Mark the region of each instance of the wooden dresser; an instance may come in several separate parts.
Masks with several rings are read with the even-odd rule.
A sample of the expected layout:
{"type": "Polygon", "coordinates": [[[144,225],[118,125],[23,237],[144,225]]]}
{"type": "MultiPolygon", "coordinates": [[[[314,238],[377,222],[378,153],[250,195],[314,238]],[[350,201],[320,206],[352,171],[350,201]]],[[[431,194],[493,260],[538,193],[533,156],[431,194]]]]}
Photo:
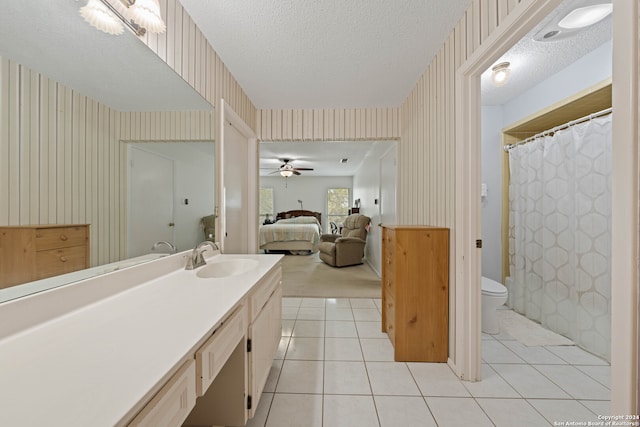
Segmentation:
{"type": "Polygon", "coordinates": [[[0,289],[27,282],[46,278],[87,268],[89,267],[89,225],[84,223],[79,225],[44,225],[10,226],[0,227],[0,289]]]}
{"type": "Polygon", "coordinates": [[[382,245],[382,303],[382,330],[387,333],[394,347],[394,357],[396,361],[435,362],[446,362],[448,357],[448,333],[449,229],[425,226],[383,226],[382,245]]]}

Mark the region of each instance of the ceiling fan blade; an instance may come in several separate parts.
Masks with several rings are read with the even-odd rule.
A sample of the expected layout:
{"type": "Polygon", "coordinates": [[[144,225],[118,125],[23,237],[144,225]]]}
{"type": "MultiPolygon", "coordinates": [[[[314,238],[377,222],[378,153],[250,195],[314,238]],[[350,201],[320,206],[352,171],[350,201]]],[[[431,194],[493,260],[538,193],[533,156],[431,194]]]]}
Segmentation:
{"type": "Polygon", "coordinates": [[[301,173],[296,170],[293,170],[293,174],[296,175],[301,175],[301,173]]]}
{"type": "Polygon", "coordinates": [[[294,171],[309,171],[314,170],[313,168],[293,168],[294,171]]]}
{"type": "Polygon", "coordinates": [[[275,174],[281,172],[279,170],[275,170],[275,171],[268,173],[271,174],[275,174]]]}

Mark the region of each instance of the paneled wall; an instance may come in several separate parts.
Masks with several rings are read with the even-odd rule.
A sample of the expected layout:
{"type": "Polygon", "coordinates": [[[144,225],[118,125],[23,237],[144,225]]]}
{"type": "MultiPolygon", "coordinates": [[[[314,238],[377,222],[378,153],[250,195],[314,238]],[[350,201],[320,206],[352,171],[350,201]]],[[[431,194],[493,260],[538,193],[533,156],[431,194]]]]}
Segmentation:
{"type": "Polygon", "coordinates": [[[0,225],[91,223],[91,266],[118,260],[125,256],[126,185],[125,144],[120,140],[131,141],[160,140],[178,141],[213,140],[213,111],[197,112],[125,113],[118,112],[21,65],[5,58],[0,58],[0,225]]]}
{"type": "Polygon", "coordinates": [[[366,109],[306,109],[258,110],[257,132],[259,139],[269,141],[294,141],[309,140],[324,141],[347,140],[383,140],[398,139],[400,135],[400,112],[398,108],[370,108],[366,109]]]}
{"type": "MultiPolygon", "coordinates": [[[[197,26],[193,20],[184,9],[178,0],[159,0],[162,15],[165,19],[167,29],[165,33],[159,34],[148,33],[140,38],[144,43],[173,69],[201,95],[215,107],[216,111],[220,111],[220,98],[224,98],[227,104],[255,131],[256,119],[256,110],[253,104],[197,26]]],[[[215,128],[219,129],[218,121],[219,117],[215,115],[215,128]]],[[[120,0],[108,0],[115,3],[120,0]]]]}

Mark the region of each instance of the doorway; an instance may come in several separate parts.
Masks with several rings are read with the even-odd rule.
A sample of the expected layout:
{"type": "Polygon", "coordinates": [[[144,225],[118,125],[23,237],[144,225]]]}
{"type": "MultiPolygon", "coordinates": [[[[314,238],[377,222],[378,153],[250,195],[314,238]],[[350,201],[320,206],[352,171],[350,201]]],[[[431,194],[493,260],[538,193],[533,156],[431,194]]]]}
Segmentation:
{"type": "MultiPolygon", "coordinates": [[[[614,42],[613,55],[613,108],[616,112],[613,127],[614,139],[612,188],[613,186],[612,282],[617,284],[612,290],[612,342],[616,343],[612,352],[611,413],[635,413],[637,373],[637,278],[638,210],[637,206],[638,184],[638,100],[637,95],[638,73],[638,2],[617,2],[613,15],[614,42]]],[[[463,363],[473,377],[480,377],[480,290],[479,281],[481,274],[480,251],[470,244],[480,236],[480,186],[476,185],[480,178],[480,158],[478,138],[481,133],[480,116],[480,75],[532,28],[560,4],[559,0],[523,3],[515,12],[509,26],[499,28],[488,42],[477,50],[472,57],[457,70],[456,121],[459,131],[456,135],[456,169],[466,172],[456,179],[456,205],[468,209],[456,216],[456,247],[459,252],[456,270],[456,283],[466,283],[470,285],[460,289],[456,322],[459,326],[458,333],[462,333],[463,363]]]]}

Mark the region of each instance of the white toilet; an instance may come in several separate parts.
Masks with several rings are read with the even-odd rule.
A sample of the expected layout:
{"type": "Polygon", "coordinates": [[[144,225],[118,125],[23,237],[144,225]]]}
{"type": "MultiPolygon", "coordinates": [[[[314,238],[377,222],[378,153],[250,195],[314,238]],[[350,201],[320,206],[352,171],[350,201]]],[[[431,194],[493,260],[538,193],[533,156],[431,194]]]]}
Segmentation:
{"type": "Polygon", "coordinates": [[[489,334],[498,334],[500,331],[500,323],[495,310],[506,302],[508,294],[507,287],[496,281],[482,276],[481,294],[482,328],[482,332],[489,334]]]}

